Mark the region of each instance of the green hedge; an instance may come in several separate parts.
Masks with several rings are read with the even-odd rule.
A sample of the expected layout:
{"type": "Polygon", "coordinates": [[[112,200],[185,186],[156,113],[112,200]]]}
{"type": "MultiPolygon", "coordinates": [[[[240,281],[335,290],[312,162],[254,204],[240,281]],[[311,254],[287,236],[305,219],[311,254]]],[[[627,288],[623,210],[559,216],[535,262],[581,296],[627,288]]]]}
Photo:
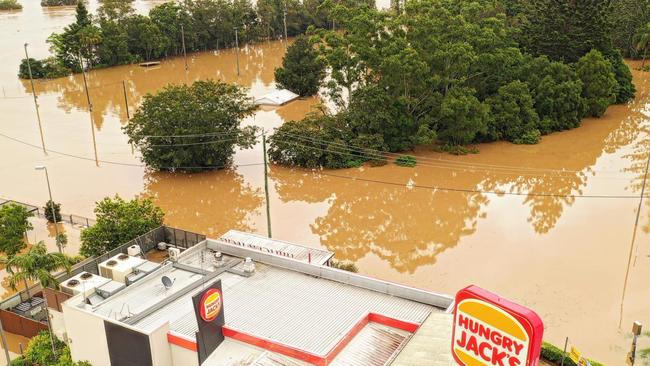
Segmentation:
{"type": "MultiPolygon", "coordinates": [[[[564,354],[563,350],[547,342],[543,342],[541,350],[541,357],[542,359],[555,364],[560,365],[564,354]]],[[[569,358],[567,352],[564,364],[566,366],[578,366],[574,361],[569,358]]],[[[604,365],[593,360],[589,360],[592,366],[604,366],[604,365]]]]}

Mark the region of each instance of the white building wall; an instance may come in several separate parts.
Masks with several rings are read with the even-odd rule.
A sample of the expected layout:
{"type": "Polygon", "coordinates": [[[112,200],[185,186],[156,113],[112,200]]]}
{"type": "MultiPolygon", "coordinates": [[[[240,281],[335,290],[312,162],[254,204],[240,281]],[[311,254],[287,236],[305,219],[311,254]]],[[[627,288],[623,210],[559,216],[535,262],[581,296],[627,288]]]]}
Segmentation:
{"type": "Polygon", "coordinates": [[[52,309],[53,308],[48,308],[50,318],[50,322],[52,329],[53,333],[60,339],[64,340],[64,333],[66,332],[64,320],[63,313],[52,309]]]}
{"type": "Polygon", "coordinates": [[[171,343],[169,344],[171,351],[173,363],[173,366],[198,366],[198,354],[195,352],[171,343]]]}
{"type": "Polygon", "coordinates": [[[62,305],[64,321],[70,347],[72,359],[76,361],[87,361],[94,366],[110,366],[110,359],[103,319],[88,313],[64,302],[62,305]]]}
{"type": "Polygon", "coordinates": [[[173,366],[171,347],[167,339],[167,334],[169,330],[169,323],[165,322],[162,326],[149,334],[149,338],[152,356],[153,366],[173,366]]]}

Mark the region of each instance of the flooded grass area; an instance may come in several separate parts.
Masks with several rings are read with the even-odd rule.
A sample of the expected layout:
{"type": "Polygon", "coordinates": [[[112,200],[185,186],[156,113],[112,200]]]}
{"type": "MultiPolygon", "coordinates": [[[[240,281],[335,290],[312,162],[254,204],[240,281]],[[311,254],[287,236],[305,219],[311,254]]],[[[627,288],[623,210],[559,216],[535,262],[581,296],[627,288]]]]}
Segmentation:
{"type": "MultiPolygon", "coordinates": [[[[630,328],[634,319],[650,324],[650,205],[647,200],[642,204],[635,245],[631,245],[648,148],[650,73],[634,72],[638,98],[629,104],[610,107],[602,119],[586,119],[580,128],[545,136],[539,145],[517,145],[501,142],[477,146],[481,153],[457,156],[420,149],[412,153],[419,163],[413,168],[391,165],[332,171],[311,171],[271,166],[269,179],[271,220],[274,237],[335,251],[337,259],[354,261],[363,274],[450,294],[472,282],[535,309],[546,323],[545,339],[561,346],[567,336],[587,357],[613,365],[623,364],[630,342],[630,328]]],[[[143,68],[136,65],[91,71],[88,76],[93,113],[89,116],[81,75],[36,83],[47,156],[43,153],[29,83],[15,78],[25,41],[36,57],[46,56],[45,38],[53,31],[58,31],[74,17],[72,9],[46,10],[27,2],[22,13],[0,14],[0,46],[9,51],[1,55],[0,80],[4,94],[0,94],[0,196],[27,202],[46,202],[47,190],[40,173],[32,168],[40,163],[48,166],[54,196],[64,211],[91,216],[96,201],[119,192],[123,197],[150,196],[166,211],[166,224],[216,237],[230,229],[267,233],[261,143],[252,149],[236,152],[233,169],[195,174],[152,172],[145,169],[120,128],[128,121],[122,82],[126,86],[129,112],[133,114],[145,93],[153,93],[168,84],[211,78],[247,86],[251,96],[258,97],[273,89],[273,71],[280,63],[286,47],[282,42],[263,43],[241,49],[241,76],[236,75],[236,54],[232,49],[191,54],[187,74],[182,57],[163,61],[159,67],[143,68]]],[[[302,118],[320,100],[314,98],[297,101],[275,109],[259,110],[245,122],[270,130],[288,120],[302,118]]],[[[142,11],[155,3],[136,1],[136,7],[142,11]]],[[[38,238],[52,239],[50,231],[38,233],[38,238]]]]}

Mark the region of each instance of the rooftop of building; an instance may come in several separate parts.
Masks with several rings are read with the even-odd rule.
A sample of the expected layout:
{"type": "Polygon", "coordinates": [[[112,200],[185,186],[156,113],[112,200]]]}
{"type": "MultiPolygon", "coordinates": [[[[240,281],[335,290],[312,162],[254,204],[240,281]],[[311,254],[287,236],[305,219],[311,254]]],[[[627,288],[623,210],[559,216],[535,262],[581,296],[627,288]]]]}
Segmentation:
{"type": "MultiPolygon", "coordinates": [[[[305,247],[282,242],[280,248],[266,242],[259,237],[249,246],[250,240],[232,231],[228,236],[215,240],[209,239],[184,252],[176,262],[169,262],[143,279],[97,305],[85,307],[86,311],[126,324],[148,334],[168,321],[170,331],[193,342],[198,329],[191,298],[219,278],[222,284],[226,327],[231,331],[252,336],[295,349],[317,357],[332,357],[332,361],[340,360],[339,365],[368,364],[355,360],[359,352],[345,352],[358,344],[365,348],[364,342],[387,342],[397,347],[406,341],[411,333],[433,313],[444,312],[451,303],[450,297],[387,282],[320,265],[331,258],[329,251],[314,252],[305,247]],[[252,275],[243,271],[243,262],[248,256],[255,262],[255,270],[252,275]],[[353,336],[345,349],[336,349],[344,337],[353,336]],[[173,285],[167,289],[162,282],[163,275],[173,280],[173,285]],[[215,252],[223,253],[221,265],[215,264],[215,252]],[[259,248],[276,248],[271,250],[259,248]]],[[[250,352],[252,364],[275,364],[268,360],[260,363],[261,357],[280,358],[285,357],[271,353],[250,352]]],[[[225,347],[243,347],[227,343],[225,347]]],[[[378,347],[377,352],[387,347],[378,347]]]]}

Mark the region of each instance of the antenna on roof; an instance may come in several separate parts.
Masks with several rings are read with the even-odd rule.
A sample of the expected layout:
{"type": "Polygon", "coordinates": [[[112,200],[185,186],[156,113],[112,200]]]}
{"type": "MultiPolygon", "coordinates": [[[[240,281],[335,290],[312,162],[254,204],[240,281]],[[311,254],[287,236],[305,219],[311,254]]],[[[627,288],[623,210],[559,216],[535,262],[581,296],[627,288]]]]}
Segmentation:
{"type": "Polygon", "coordinates": [[[163,285],[165,289],[165,290],[169,290],[173,285],[175,281],[175,279],[171,279],[167,276],[162,276],[161,279],[163,285]]]}

